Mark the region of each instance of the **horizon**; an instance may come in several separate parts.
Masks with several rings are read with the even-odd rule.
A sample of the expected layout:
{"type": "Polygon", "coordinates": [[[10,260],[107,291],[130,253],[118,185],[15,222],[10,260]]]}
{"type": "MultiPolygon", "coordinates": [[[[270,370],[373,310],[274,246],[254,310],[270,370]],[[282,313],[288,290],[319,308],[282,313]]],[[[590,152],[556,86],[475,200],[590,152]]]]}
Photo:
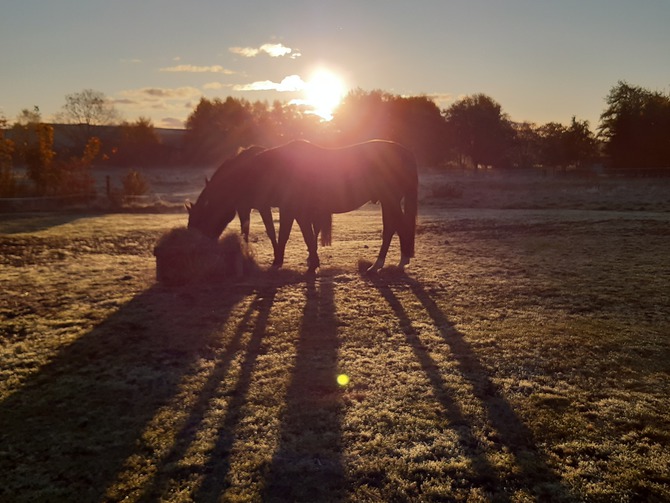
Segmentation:
{"type": "Polygon", "coordinates": [[[295,103],[327,119],[330,112],[314,100],[333,104],[334,96],[358,88],[365,91],[380,90],[399,96],[428,96],[442,111],[464,96],[483,93],[497,101],[512,121],[542,124],[549,122],[568,123],[572,117],[588,121],[592,130],[597,129],[608,92],[620,81],[666,94],[670,88],[670,68],[665,62],[670,33],[665,25],[670,17],[670,3],[646,0],[631,5],[623,0],[537,4],[528,0],[513,0],[504,4],[483,0],[471,2],[427,0],[409,5],[399,1],[375,1],[362,5],[351,0],[319,3],[290,0],[281,3],[249,2],[231,7],[208,1],[185,5],[174,0],[148,0],[139,5],[125,0],[111,4],[100,1],[75,0],[64,6],[30,0],[5,6],[0,26],[3,45],[12,49],[0,54],[0,66],[8,77],[0,81],[0,114],[11,123],[22,110],[38,106],[45,122],[51,122],[65,103],[65,96],[90,89],[102,92],[129,123],[146,116],[160,129],[180,129],[201,98],[241,98],[251,101],[295,103]],[[318,90],[332,88],[327,96],[318,90]]]}

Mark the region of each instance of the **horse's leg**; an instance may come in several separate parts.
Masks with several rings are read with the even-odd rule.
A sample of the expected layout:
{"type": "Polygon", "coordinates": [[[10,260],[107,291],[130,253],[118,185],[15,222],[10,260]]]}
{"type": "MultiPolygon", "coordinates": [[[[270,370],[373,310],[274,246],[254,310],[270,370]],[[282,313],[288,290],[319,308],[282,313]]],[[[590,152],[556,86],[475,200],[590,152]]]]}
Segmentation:
{"type": "Polygon", "coordinates": [[[283,265],[285,248],[290,235],[294,219],[293,213],[287,210],[280,210],[279,240],[275,252],[274,260],[272,266],[275,268],[279,268],[283,265]]]}
{"type": "Polygon", "coordinates": [[[400,241],[401,257],[397,267],[401,270],[404,270],[404,267],[410,263],[410,258],[405,252],[407,248],[408,233],[409,231],[408,226],[406,225],[404,212],[401,212],[399,215],[400,220],[398,221],[397,228],[397,233],[400,241]]]}
{"type": "Polygon", "coordinates": [[[275,230],[272,213],[271,207],[266,207],[258,210],[261,216],[268,236],[271,241],[273,248],[274,256],[277,257],[277,247],[278,245],[275,230]]]}
{"type": "Polygon", "coordinates": [[[302,232],[305,243],[308,249],[308,273],[314,273],[316,269],[320,266],[320,263],[317,251],[317,239],[314,230],[313,222],[304,217],[296,218],[302,232]]]}
{"type": "Polygon", "coordinates": [[[240,220],[241,230],[245,243],[248,243],[249,234],[250,230],[250,217],[251,209],[242,207],[237,209],[238,216],[240,220]]]}
{"type": "Polygon", "coordinates": [[[311,225],[315,237],[318,241],[319,232],[320,234],[321,227],[318,221],[319,220],[315,220],[311,225]]]}
{"type": "Polygon", "coordinates": [[[374,273],[380,270],[384,265],[387,253],[393,236],[400,224],[400,220],[402,217],[402,212],[399,205],[382,202],[383,233],[382,238],[382,243],[377,260],[367,271],[369,273],[374,273]]]}

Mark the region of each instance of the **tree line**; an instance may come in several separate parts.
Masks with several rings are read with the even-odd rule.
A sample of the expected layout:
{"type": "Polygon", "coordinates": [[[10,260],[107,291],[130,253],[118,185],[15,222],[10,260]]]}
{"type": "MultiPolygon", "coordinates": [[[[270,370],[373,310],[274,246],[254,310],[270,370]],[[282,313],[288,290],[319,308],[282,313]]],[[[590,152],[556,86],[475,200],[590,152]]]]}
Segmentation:
{"type": "Polygon", "coordinates": [[[13,125],[0,116],[0,196],[14,193],[18,182],[13,167],[24,166],[34,193],[41,194],[88,190],[92,184],[88,170],[93,162],[132,167],[173,164],[215,164],[232,155],[241,147],[252,145],[275,146],[299,137],[331,147],[377,138],[397,141],[411,148],[422,166],[493,167],[497,169],[584,169],[598,162],[611,169],[670,174],[670,95],[619,81],[610,91],[605,100],[606,106],[595,133],[588,122],[573,117],[568,125],[552,122],[544,124],[512,121],[497,101],[484,94],[467,95],[442,111],[428,96],[401,96],[381,91],[352,90],[343,100],[331,121],[325,122],[296,105],[276,101],[271,103],[234,98],[202,98],[188,117],[185,130],[178,141],[165,141],[149,119],[141,117],[134,122],[121,122],[118,114],[103,94],[89,89],[68,96],[55,125],[43,123],[38,107],[24,110],[13,125]]]}

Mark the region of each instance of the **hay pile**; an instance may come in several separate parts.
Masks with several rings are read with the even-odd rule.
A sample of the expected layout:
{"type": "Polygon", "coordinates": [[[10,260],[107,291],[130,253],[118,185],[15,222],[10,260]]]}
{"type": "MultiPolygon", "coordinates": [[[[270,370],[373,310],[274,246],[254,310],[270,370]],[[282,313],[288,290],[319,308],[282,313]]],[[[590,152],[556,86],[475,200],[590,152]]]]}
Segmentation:
{"type": "Polygon", "coordinates": [[[156,266],[157,280],[167,284],[179,284],[216,281],[224,279],[237,278],[247,275],[256,270],[257,266],[252,253],[247,245],[237,233],[226,233],[217,243],[196,232],[180,226],[167,232],[157,242],[153,251],[156,258],[156,266]]]}

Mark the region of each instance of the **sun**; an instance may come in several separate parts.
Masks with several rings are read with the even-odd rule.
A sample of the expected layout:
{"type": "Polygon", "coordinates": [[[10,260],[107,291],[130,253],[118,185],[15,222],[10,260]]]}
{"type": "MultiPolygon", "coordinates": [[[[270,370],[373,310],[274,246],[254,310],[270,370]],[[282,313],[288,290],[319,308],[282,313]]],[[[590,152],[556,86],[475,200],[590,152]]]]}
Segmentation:
{"type": "Polygon", "coordinates": [[[315,71],[305,85],[305,103],[313,109],[312,113],[329,122],[333,117],[333,112],[340,103],[345,95],[345,86],[343,81],[337,74],[325,69],[320,69],[315,71]]]}

